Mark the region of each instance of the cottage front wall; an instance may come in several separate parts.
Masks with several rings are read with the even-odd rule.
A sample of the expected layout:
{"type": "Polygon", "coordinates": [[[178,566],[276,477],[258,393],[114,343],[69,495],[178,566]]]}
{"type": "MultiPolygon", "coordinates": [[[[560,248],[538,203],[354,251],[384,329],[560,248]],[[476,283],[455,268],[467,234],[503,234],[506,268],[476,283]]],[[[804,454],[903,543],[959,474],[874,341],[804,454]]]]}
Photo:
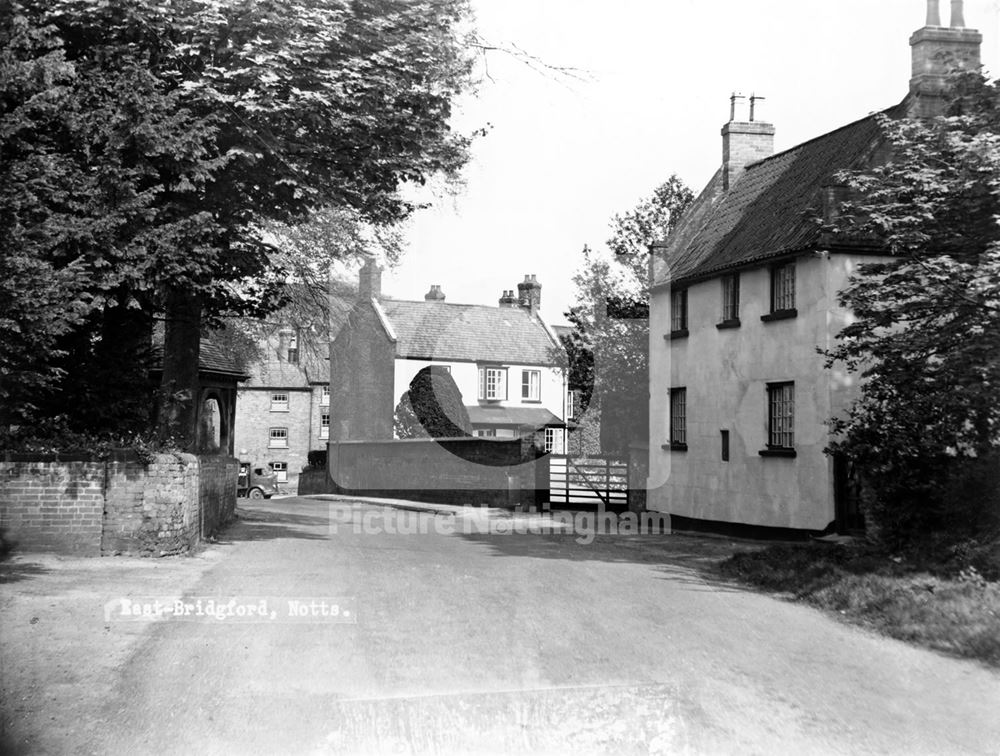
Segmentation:
{"type": "MultiPolygon", "coordinates": [[[[545,408],[559,418],[564,418],[566,394],[564,371],[559,368],[534,365],[504,364],[508,372],[507,401],[488,402],[490,406],[545,408]],[[541,371],[540,402],[521,400],[522,374],[523,370],[537,370],[541,371]]],[[[430,365],[449,365],[451,375],[460,391],[465,405],[474,405],[478,403],[479,363],[441,360],[433,361],[397,358],[395,362],[394,387],[395,407],[403,393],[407,391],[411,380],[421,369],[430,365]]]]}
{"type": "Polygon", "coordinates": [[[688,337],[671,341],[663,338],[669,332],[670,292],[655,292],[651,309],[651,386],[649,508],[690,518],[763,526],[823,530],[834,518],[832,459],[823,452],[829,441],[827,419],[847,406],[856,393],[854,378],[828,369],[817,349],[829,347],[849,316],[836,302],[836,295],[859,260],[847,256],[814,253],[796,260],[796,318],[762,323],[761,318],[769,309],[770,272],[766,267],[740,272],[740,328],[719,330],[715,325],[721,320],[722,282],[718,278],[695,284],[688,289],[688,337]],[[760,456],[767,442],[767,383],[795,381],[795,458],[760,456]],[[687,388],[687,451],[669,450],[669,387],[687,388]],[[730,461],[722,461],[722,430],[730,433],[730,461]]]}

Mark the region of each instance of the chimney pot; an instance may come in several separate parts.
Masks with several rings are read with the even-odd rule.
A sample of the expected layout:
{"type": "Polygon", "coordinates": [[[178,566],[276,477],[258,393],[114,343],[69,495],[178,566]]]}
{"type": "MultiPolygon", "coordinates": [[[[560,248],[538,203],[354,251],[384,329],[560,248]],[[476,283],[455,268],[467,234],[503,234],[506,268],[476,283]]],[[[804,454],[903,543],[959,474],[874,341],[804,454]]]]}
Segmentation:
{"type": "Polygon", "coordinates": [[[424,297],[425,301],[444,301],[446,297],[442,291],[440,285],[431,285],[429,290],[424,297]]]}
{"type": "Polygon", "coordinates": [[[518,296],[517,300],[521,306],[529,310],[532,314],[537,313],[541,305],[541,290],[542,286],[537,280],[536,274],[525,275],[524,282],[517,284],[518,296]]]}
{"type": "MultiPolygon", "coordinates": [[[[723,169],[722,173],[723,191],[728,191],[738,176],[748,164],[770,157],[774,150],[774,125],[760,121],[741,121],[731,120],[722,128],[723,146],[723,169]]],[[[732,104],[731,115],[735,115],[735,107],[736,99],[742,99],[742,95],[734,94],[731,99],[732,104]]],[[[754,94],[753,102],[763,98],[754,94]]]]}
{"type": "Polygon", "coordinates": [[[932,117],[942,115],[947,107],[948,76],[955,70],[975,71],[980,67],[982,35],[976,30],[965,27],[963,0],[951,0],[951,27],[941,27],[937,0],[928,0],[928,25],[914,32],[910,39],[912,61],[910,85],[909,117],[932,117]]]}
{"type": "Polygon", "coordinates": [[[927,15],[926,26],[941,26],[939,6],[939,0],[928,0],[927,5],[927,15]]]}
{"type": "Polygon", "coordinates": [[[952,0],[951,5],[951,28],[965,28],[963,0],[952,0]]]}

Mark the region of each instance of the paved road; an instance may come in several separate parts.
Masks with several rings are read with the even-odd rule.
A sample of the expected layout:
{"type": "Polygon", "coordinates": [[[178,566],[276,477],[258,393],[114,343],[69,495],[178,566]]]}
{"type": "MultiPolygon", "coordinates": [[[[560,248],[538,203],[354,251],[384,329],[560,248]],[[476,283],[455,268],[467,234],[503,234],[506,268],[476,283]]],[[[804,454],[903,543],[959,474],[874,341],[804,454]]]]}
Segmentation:
{"type": "MultiPolygon", "coordinates": [[[[606,537],[582,546],[569,535],[408,534],[355,532],[355,523],[397,531],[405,514],[393,509],[300,499],[254,503],[225,538],[225,553],[185,597],[269,597],[277,619],[255,624],[208,620],[150,622],[136,651],[103,692],[105,702],[80,751],[99,753],[339,753],[343,752],[734,753],[1000,753],[1000,675],[979,666],[904,645],[837,622],[814,610],[712,582],[697,560],[712,545],[681,537],[645,541],[606,537]],[[354,623],[283,618],[287,599],[338,598],[354,623]]],[[[426,526],[450,518],[424,514],[426,526]]]]}

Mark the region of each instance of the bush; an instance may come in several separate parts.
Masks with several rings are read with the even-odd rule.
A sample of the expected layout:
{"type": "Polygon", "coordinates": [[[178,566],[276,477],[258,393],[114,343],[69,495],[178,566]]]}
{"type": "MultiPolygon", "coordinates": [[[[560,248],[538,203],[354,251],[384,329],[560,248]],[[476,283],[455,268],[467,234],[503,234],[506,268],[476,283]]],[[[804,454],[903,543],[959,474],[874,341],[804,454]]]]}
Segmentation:
{"type": "Polygon", "coordinates": [[[327,450],[310,450],[307,455],[308,466],[317,469],[325,469],[327,465],[327,461],[328,457],[327,450]]]}
{"type": "Polygon", "coordinates": [[[420,370],[411,381],[408,391],[403,394],[396,409],[394,428],[400,438],[430,437],[435,438],[454,438],[472,435],[471,422],[460,391],[450,373],[438,366],[429,366],[420,370]]]}

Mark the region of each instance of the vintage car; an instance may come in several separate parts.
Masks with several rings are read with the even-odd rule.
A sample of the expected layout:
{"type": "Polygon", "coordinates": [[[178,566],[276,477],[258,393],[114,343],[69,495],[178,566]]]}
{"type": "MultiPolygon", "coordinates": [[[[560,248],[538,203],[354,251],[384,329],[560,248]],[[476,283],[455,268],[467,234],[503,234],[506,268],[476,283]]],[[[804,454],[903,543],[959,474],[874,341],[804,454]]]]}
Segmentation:
{"type": "Polygon", "coordinates": [[[241,462],[237,486],[237,496],[253,499],[269,498],[273,495],[279,493],[279,488],[277,476],[269,467],[256,467],[248,462],[241,462]]]}

